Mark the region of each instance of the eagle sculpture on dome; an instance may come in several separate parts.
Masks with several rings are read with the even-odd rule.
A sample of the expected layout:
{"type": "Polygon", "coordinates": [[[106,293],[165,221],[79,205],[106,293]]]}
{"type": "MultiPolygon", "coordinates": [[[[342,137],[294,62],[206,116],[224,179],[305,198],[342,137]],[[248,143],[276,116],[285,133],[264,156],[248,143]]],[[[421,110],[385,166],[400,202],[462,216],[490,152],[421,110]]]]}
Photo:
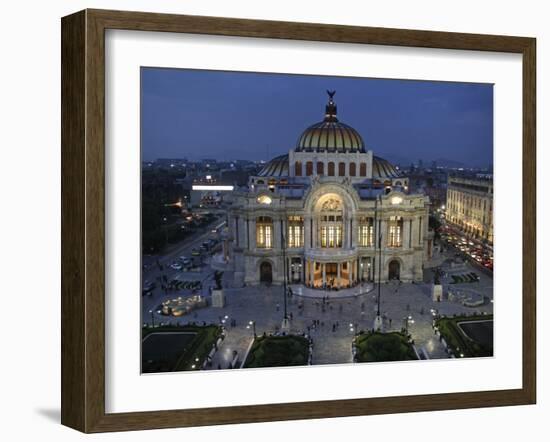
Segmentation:
{"type": "Polygon", "coordinates": [[[330,100],[332,101],[333,98],[336,92],[335,90],[332,91],[328,90],[326,91],[329,96],[330,100]]]}

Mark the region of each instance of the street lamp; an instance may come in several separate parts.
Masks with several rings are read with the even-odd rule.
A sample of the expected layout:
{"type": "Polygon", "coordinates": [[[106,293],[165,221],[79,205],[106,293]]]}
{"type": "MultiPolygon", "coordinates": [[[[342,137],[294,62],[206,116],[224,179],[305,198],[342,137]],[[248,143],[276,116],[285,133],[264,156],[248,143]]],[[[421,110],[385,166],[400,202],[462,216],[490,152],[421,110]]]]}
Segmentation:
{"type": "Polygon", "coordinates": [[[154,314],[153,310],[149,310],[150,315],[151,313],[151,318],[152,328],[156,327],[155,326],[154,321],[154,314]]]}
{"type": "Polygon", "coordinates": [[[250,321],[249,322],[249,326],[248,324],[247,329],[250,329],[251,325],[253,329],[253,335],[255,339],[257,337],[256,330],[256,321],[252,320],[250,321]]]}
{"type": "Polygon", "coordinates": [[[290,325],[288,317],[287,306],[287,295],[288,297],[287,288],[287,273],[286,250],[286,241],[284,231],[285,225],[281,219],[281,240],[282,244],[283,266],[283,298],[284,314],[281,329],[283,331],[290,331],[290,325]]]}
{"type": "MultiPolygon", "coordinates": [[[[378,281],[377,304],[377,311],[376,316],[374,322],[374,331],[381,331],[383,327],[383,321],[380,312],[381,285],[382,254],[382,247],[381,240],[382,236],[381,227],[381,222],[378,218],[378,201],[379,197],[377,197],[375,201],[375,220],[374,220],[376,232],[375,236],[378,247],[379,256],[378,261],[378,281]]],[[[376,253],[376,242],[375,244],[375,255],[376,253]]]]}

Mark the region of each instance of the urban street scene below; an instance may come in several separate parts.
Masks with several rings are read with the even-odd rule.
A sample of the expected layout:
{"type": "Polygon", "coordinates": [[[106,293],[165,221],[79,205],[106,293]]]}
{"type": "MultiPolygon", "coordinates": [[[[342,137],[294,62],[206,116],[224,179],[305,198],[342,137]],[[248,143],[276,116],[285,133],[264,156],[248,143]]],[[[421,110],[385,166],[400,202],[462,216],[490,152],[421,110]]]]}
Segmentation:
{"type": "Polygon", "coordinates": [[[141,68],[142,289],[141,293],[142,373],[408,361],[493,357],[493,85],[487,84],[153,68],[141,68]]]}

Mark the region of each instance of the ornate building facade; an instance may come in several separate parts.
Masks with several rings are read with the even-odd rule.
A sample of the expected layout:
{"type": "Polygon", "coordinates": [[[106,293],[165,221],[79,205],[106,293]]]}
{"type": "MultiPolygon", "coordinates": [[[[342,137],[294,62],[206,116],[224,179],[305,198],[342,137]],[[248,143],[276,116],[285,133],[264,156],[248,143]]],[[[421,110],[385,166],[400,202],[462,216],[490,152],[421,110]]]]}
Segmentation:
{"type": "Polygon", "coordinates": [[[411,194],[407,177],[403,176],[387,161],[374,155],[372,150],[366,148],[361,135],[353,128],[339,121],[333,92],[329,92],[329,98],[323,121],[307,128],[298,139],[296,146],[287,154],[274,158],[255,176],[250,177],[247,190],[234,195],[234,202],[229,212],[230,247],[229,256],[237,286],[271,283],[287,282],[317,288],[347,288],[364,281],[372,281],[397,279],[406,282],[422,280],[424,262],[431,257],[432,235],[428,228],[428,198],[422,194],[411,194]]]}
{"type": "Polygon", "coordinates": [[[460,177],[449,177],[448,181],[447,192],[446,221],[456,225],[467,234],[477,239],[484,240],[492,244],[493,242],[493,184],[492,179],[485,178],[481,179],[466,178],[460,177]]]}

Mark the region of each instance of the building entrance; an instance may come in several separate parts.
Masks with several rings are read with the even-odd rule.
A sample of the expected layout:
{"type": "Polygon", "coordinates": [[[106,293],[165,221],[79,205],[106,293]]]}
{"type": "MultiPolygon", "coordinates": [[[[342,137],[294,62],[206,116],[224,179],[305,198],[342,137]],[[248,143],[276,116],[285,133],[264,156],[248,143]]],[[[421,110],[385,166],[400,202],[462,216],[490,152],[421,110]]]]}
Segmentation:
{"type": "Polygon", "coordinates": [[[266,261],[265,261],[261,263],[260,268],[260,282],[268,284],[272,284],[272,266],[270,262],[266,261]]]}
{"type": "Polygon", "coordinates": [[[399,261],[395,260],[392,260],[389,264],[389,270],[388,279],[391,280],[399,280],[400,278],[400,265],[399,261]]]}

